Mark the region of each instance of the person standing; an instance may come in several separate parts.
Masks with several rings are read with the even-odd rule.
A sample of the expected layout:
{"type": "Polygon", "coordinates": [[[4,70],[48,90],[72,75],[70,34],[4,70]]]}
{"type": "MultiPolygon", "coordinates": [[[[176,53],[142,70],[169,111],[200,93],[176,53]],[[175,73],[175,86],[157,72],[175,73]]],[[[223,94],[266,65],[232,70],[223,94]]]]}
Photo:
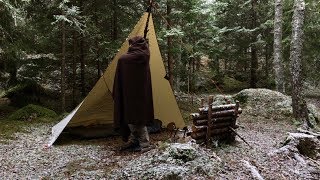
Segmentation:
{"type": "Polygon", "coordinates": [[[150,146],[148,131],[146,126],[152,123],[154,117],[152,89],[150,68],[149,64],[150,56],[150,52],[148,43],[146,39],[140,36],[137,36],[129,39],[129,48],[126,54],[123,55],[119,58],[115,75],[113,88],[114,108],[114,123],[115,129],[119,132],[126,144],[119,149],[124,150],[140,151],[150,146]]]}

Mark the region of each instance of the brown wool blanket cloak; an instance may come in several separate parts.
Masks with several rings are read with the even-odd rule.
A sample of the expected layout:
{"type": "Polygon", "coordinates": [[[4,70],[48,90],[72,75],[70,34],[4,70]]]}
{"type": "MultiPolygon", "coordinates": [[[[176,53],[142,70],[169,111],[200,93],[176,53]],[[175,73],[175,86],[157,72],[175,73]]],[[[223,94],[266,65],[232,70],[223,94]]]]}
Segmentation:
{"type": "Polygon", "coordinates": [[[153,121],[154,117],[153,103],[152,94],[152,89],[150,69],[149,62],[150,57],[150,53],[147,41],[143,38],[139,36],[129,39],[129,47],[128,52],[120,57],[118,61],[117,66],[114,82],[113,90],[114,106],[114,122],[115,128],[123,137],[127,137],[130,135],[130,131],[128,125],[129,124],[145,126],[149,124],[153,121]]]}

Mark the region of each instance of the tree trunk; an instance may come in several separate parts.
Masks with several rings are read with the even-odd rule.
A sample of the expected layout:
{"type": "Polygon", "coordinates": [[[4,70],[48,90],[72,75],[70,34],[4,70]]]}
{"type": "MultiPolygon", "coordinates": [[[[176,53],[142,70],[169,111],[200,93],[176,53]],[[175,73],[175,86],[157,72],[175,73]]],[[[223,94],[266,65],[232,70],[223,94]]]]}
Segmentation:
{"type": "MultiPolygon", "coordinates": [[[[177,58],[176,65],[176,70],[177,68],[179,72],[181,72],[182,66],[181,61],[182,63],[182,44],[181,46],[182,40],[181,43],[178,45],[179,51],[177,58]]],[[[180,83],[181,79],[180,81],[181,77],[180,79],[180,73],[179,73],[177,74],[176,75],[175,90],[179,92],[181,91],[180,89],[181,81],[180,83]]]]}
{"type": "MultiPolygon", "coordinates": [[[[85,38],[83,34],[80,40],[80,74],[81,90],[81,96],[84,97],[86,96],[86,91],[85,74],[85,62],[84,45],[84,38],[85,38]]],[[[80,1],[80,7],[82,10],[83,6],[83,1],[80,1]]]]}
{"type": "Polygon", "coordinates": [[[62,33],[62,47],[61,64],[61,111],[64,112],[65,112],[65,80],[65,70],[66,62],[65,64],[66,50],[66,38],[65,21],[62,21],[61,27],[62,33]]]}
{"type": "Polygon", "coordinates": [[[9,79],[7,83],[7,88],[15,86],[18,82],[17,77],[17,70],[18,72],[17,67],[16,60],[13,60],[13,58],[9,64],[9,68],[8,72],[9,74],[9,79]]]}
{"type": "MultiPolygon", "coordinates": [[[[174,80],[173,73],[173,63],[172,46],[172,36],[168,36],[167,39],[167,50],[168,66],[168,70],[169,82],[172,88],[173,88],[173,78],[174,80]]],[[[171,28],[171,20],[169,16],[170,16],[171,12],[171,7],[169,2],[167,2],[167,30],[170,30],[171,28]]]]}
{"type": "Polygon", "coordinates": [[[117,24],[117,15],[118,17],[117,10],[117,0],[113,0],[112,3],[113,10],[112,13],[112,25],[111,34],[111,38],[113,41],[117,40],[118,33],[117,24]]]}
{"type": "MultiPolygon", "coordinates": [[[[97,36],[96,35],[94,39],[95,43],[96,57],[95,57],[97,65],[97,81],[99,80],[102,74],[101,71],[101,70],[100,53],[101,55],[100,51],[99,44],[99,37],[97,36]]],[[[96,26],[99,27],[99,23],[97,13],[94,13],[93,15],[93,19],[96,26]]],[[[97,12],[98,12],[97,8],[97,4],[95,3],[94,4],[94,11],[97,12]]],[[[95,2],[97,1],[93,1],[95,2]]]]}
{"type": "MultiPolygon", "coordinates": [[[[252,33],[251,51],[251,60],[250,77],[250,87],[252,88],[256,88],[257,86],[257,74],[258,64],[257,49],[255,44],[256,40],[256,36],[257,36],[255,32],[252,33]]],[[[251,28],[253,29],[257,27],[257,11],[256,13],[257,5],[257,0],[252,0],[252,19],[252,26],[251,28]]]]}
{"type": "Polygon", "coordinates": [[[295,0],[294,5],[294,10],[292,22],[292,35],[290,51],[291,70],[292,80],[292,105],[294,118],[302,122],[306,125],[310,126],[308,117],[307,106],[303,96],[303,92],[302,68],[302,60],[303,36],[304,14],[305,9],[305,5],[304,0],[295,0]]]}
{"type": "Polygon", "coordinates": [[[85,86],[86,88],[85,77],[85,64],[84,47],[84,37],[81,37],[80,44],[80,73],[81,89],[81,93],[82,97],[85,97],[86,95],[86,90],[85,86]]]}
{"type": "Polygon", "coordinates": [[[276,90],[282,93],[286,92],[285,91],[284,75],[284,71],[282,57],[282,12],[282,0],[275,0],[275,9],[274,28],[274,68],[275,76],[276,90]]]}
{"type": "Polygon", "coordinates": [[[77,104],[76,99],[76,67],[77,51],[77,41],[76,32],[74,32],[73,35],[73,45],[72,56],[73,54],[72,59],[72,104],[74,108],[77,104]]]}
{"type": "Polygon", "coordinates": [[[221,75],[220,74],[220,60],[218,55],[214,56],[214,68],[217,76],[221,75]]]}
{"type": "Polygon", "coordinates": [[[270,45],[266,44],[265,49],[265,77],[267,81],[269,78],[269,57],[270,59],[269,54],[269,46],[270,45]]]}
{"type": "Polygon", "coordinates": [[[251,74],[250,79],[250,87],[252,88],[256,88],[257,86],[257,73],[258,63],[257,50],[255,46],[256,45],[251,45],[251,63],[250,76],[251,74]]]}

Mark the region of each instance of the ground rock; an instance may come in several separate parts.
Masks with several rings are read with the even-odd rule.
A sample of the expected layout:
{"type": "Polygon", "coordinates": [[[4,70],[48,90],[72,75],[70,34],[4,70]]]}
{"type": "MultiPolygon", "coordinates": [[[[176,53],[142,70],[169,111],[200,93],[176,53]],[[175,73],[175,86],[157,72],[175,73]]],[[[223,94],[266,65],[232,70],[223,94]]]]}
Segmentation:
{"type": "Polygon", "coordinates": [[[320,171],[318,163],[320,159],[320,140],[316,136],[302,133],[289,133],[282,147],[276,150],[272,151],[268,154],[270,158],[276,161],[283,161],[286,166],[287,170],[291,173],[297,174],[301,179],[312,179],[315,177],[320,175],[320,171]]]}
{"type": "Polygon", "coordinates": [[[286,140],[285,141],[284,146],[281,148],[282,150],[287,149],[292,152],[298,153],[304,156],[306,156],[315,159],[320,159],[320,140],[315,136],[302,133],[289,133],[289,134],[286,140]]]}
{"type": "Polygon", "coordinates": [[[109,178],[112,179],[191,179],[202,179],[209,178],[214,176],[218,169],[220,164],[220,160],[212,151],[203,149],[196,144],[190,143],[171,143],[173,144],[167,144],[166,148],[162,143],[162,147],[154,149],[135,159],[129,162],[123,167],[113,171],[112,172],[109,178]]]}

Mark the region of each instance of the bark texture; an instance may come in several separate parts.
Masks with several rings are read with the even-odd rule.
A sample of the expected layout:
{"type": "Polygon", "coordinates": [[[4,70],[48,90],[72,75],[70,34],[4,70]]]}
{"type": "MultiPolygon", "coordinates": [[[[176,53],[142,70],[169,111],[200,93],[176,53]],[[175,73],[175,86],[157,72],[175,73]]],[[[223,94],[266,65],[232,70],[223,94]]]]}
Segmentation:
{"type": "Polygon", "coordinates": [[[77,103],[76,98],[76,87],[77,89],[76,84],[77,86],[76,82],[77,78],[76,80],[76,68],[77,52],[77,37],[76,32],[73,32],[73,42],[72,57],[73,55],[72,60],[72,103],[73,107],[76,107],[77,103]]]}
{"type": "MultiPolygon", "coordinates": [[[[250,87],[252,88],[256,88],[257,86],[257,74],[258,64],[257,49],[255,43],[257,40],[257,33],[255,32],[254,31],[252,35],[251,52],[251,60],[250,77],[250,87]]],[[[251,4],[252,6],[252,11],[251,28],[253,29],[257,27],[257,0],[252,0],[251,4]]]]}
{"type": "MultiPolygon", "coordinates": [[[[167,52],[168,68],[168,74],[169,82],[173,90],[173,79],[174,81],[173,72],[173,63],[172,46],[172,36],[168,36],[167,39],[167,52]]],[[[169,16],[170,16],[171,12],[171,6],[169,2],[167,2],[167,30],[170,30],[171,28],[171,20],[169,16]]]]}
{"type": "Polygon", "coordinates": [[[275,76],[276,90],[282,93],[286,92],[285,91],[284,75],[284,71],[282,57],[282,16],[283,12],[282,7],[282,0],[275,0],[275,9],[274,28],[274,70],[275,76]]]}
{"type": "Polygon", "coordinates": [[[62,48],[61,65],[61,111],[64,112],[65,112],[65,83],[66,85],[65,78],[65,70],[66,62],[65,64],[66,54],[66,34],[65,21],[62,21],[61,27],[62,31],[62,48]]]}
{"type": "Polygon", "coordinates": [[[292,80],[292,102],[293,114],[296,119],[304,122],[304,123],[308,122],[308,118],[307,107],[303,94],[302,65],[302,59],[303,37],[303,31],[304,19],[305,5],[304,0],[295,0],[294,5],[294,12],[292,22],[292,35],[290,51],[291,70],[292,80]]]}

